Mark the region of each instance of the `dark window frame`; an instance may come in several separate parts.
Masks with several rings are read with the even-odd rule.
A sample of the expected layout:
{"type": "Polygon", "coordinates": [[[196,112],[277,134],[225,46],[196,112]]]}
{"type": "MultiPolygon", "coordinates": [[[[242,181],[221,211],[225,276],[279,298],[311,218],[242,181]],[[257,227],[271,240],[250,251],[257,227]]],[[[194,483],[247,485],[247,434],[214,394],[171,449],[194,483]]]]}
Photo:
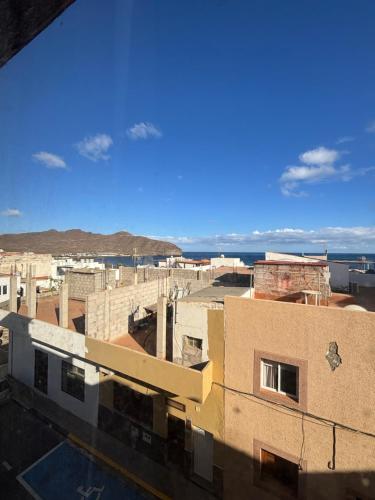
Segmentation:
{"type": "Polygon", "coordinates": [[[114,411],[133,421],[148,430],[153,430],[153,399],[152,395],[147,395],[118,382],[113,381],[113,407],[114,411]]]}
{"type": "Polygon", "coordinates": [[[34,388],[43,393],[48,395],[48,353],[40,349],[34,349],[34,388]],[[45,365],[43,368],[43,361],[45,365]],[[45,375],[45,377],[42,376],[45,375]]]}
{"type": "Polygon", "coordinates": [[[86,401],[85,400],[85,370],[66,361],[62,360],[61,367],[61,391],[67,394],[82,402],[86,401]]]}
{"type": "Polygon", "coordinates": [[[270,445],[261,441],[254,439],[253,444],[254,467],[253,474],[253,484],[258,487],[264,490],[281,497],[286,500],[304,499],[306,491],[306,480],[307,464],[306,460],[301,459],[298,457],[277,449],[270,445]],[[267,478],[262,477],[262,463],[261,458],[262,450],[294,465],[297,467],[297,491],[295,492],[290,491],[283,483],[276,478],[272,482],[267,478]]]}

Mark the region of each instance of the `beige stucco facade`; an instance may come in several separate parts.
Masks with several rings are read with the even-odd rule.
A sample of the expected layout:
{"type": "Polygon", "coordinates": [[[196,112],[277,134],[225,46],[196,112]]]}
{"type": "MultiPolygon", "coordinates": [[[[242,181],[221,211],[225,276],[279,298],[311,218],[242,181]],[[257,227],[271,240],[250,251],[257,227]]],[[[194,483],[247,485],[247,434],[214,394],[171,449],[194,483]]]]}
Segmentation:
{"type": "Polygon", "coordinates": [[[324,499],[344,499],[350,494],[365,498],[373,498],[375,494],[375,394],[373,390],[375,378],[374,354],[375,350],[375,315],[370,313],[261,300],[251,300],[228,297],[225,301],[225,441],[226,455],[224,482],[224,496],[228,498],[276,498],[259,482],[258,473],[259,446],[297,463],[299,467],[299,498],[324,499]],[[260,368],[256,366],[257,352],[269,353],[281,359],[304,361],[306,404],[304,408],[292,407],[285,398],[275,401],[266,392],[258,393],[254,381],[260,368]],[[325,356],[330,342],[336,342],[342,362],[333,372],[325,356]]]}

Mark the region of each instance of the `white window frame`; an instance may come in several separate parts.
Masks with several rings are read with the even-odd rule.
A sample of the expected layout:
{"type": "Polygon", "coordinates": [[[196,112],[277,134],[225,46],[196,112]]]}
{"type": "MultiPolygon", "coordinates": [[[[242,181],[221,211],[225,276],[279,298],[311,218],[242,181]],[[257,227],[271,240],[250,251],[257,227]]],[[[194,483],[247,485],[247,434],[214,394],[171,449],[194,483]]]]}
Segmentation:
{"type": "Polygon", "coordinates": [[[265,359],[262,358],[260,365],[260,384],[261,388],[270,391],[283,395],[299,399],[299,367],[297,366],[281,362],[265,359]],[[281,366],[292,366],[296,368],[296,394],[287,393],[281,390],[281,366]],[[273,367],[277,366],[277,389],[268,386],[264,384],[263,378],[264,370],[264,365],[273,366],[273,367]]]}

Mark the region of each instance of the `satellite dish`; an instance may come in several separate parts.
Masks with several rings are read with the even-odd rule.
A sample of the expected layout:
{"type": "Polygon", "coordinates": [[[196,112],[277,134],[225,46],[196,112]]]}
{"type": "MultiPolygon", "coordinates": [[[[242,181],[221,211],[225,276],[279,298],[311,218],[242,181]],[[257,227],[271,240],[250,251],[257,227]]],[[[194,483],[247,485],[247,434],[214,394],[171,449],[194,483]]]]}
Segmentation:
{"type": "Polygon", "coordinates": [[[368,310],[363,307],[355,304],[351,304],[344,307],[344,309],[353,311],[357,311],[368,312],[366,311],[368,310]]]}

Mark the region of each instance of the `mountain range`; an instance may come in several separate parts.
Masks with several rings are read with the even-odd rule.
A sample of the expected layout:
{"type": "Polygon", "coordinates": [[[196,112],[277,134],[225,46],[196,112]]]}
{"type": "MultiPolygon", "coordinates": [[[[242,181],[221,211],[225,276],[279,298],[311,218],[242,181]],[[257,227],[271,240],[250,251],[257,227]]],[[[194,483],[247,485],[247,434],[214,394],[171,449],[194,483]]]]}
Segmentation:
{"type": "Polygon", "coordinates": [[[4,234],[0,235],[0,249],[7,251],[13,251],[24,252],[28,251],[36,253],[49,253],[54,255],[67,254],[88,254],[97,255],[104,254],[127,255],[133,255],[134,251],[138,255],[181,255],[181,249],[172,243],[156,240],[142,236],[137,236],[125,231],[107,235],[83,231],[79,229],[73,229],[65,231],[59,231],[52,229],[47,231],[12,234],[4,234]]]}

